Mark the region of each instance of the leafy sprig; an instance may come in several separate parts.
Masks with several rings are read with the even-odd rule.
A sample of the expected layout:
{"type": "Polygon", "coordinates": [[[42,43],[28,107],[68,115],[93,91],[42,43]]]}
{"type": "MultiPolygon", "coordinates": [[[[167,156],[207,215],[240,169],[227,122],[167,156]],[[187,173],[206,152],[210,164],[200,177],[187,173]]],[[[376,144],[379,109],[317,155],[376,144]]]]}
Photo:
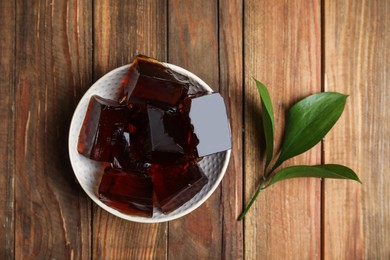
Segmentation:
{"type": "Polygon", "coordinates": [[[357,181],[361,184],[361,181],[353,170],[345,166],[334,164],[327,164],[312,166],[302,165],[286,167],[275,173],[274,172],[285,161],[305,152],[313,147],[324,138],[340,117],[345,107],[347,96],[336,92],[325,92],[311,95],[294,104],[289,110],[287,114],[285,131],[280,153],[272,167],[269,165],[273,161],[274,151],[274,118],[272,104],[268,91],[264,84],[254,79],[260,95],[262,110],[262,122],[264,131],[265,139],[266,160],[262,179],[258,188],[247,206],[239,216],[238,221],[243,219],[261,191],[262,190],[280,181],[292,178],[305,177],[330,178],[339,179],[348,179],[357,181]]]}

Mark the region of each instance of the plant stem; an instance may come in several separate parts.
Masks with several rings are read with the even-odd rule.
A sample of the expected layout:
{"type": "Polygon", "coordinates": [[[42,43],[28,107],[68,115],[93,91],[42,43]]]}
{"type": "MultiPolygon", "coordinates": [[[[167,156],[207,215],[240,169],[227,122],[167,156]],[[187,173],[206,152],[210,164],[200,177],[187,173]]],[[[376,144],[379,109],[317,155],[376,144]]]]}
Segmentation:
{"type": "Polygon", "coordinates": [[[256,191],[254,195],[249,203],[244,210],[240,215],[238,218],[239,222],[240,221],[244,218],[247,213],[258,196],[261,190],[262,190],[262,186],[263,186],[266,180],[266,176],[265,175],[262,179],[262,180],[259,187],[256,191]]]}
{"type": "Polygon", "coordinates": [[[259,186],[249,203],[244,210],[240,215],[238,218],[238,221],[240,221],[244,218],[247,213],[258,196],[261,190],[265,189],[267,187],[263,187],[266,181],[271,175],[276,168],[281,164],[280,162],[276,162],[269,172],[267,174],[265,169],[264,172],[265,173],[259,186]]]}
{"type": "Polygon", "coordinates": [[[281,160],[280,157],[279,155],[279,157],[269,172],[266,176],[268,178],[276,169],[277,168],[282,164],[284,160],[281,160]]]}

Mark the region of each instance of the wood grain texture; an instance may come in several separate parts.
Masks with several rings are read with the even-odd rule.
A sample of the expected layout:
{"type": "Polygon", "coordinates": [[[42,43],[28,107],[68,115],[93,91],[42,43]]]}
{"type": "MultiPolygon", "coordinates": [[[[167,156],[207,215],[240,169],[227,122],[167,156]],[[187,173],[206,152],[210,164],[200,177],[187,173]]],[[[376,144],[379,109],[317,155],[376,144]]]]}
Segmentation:
{"type": "Polygon", "coordinates": [[[20,1],[16,2],[16,55],[15,116],[16,120],[15,139],[15,259],[53,259],[90,258],[90,211],[87,198],[75,181],[68,157],[67,140],[71,117],[78,100],[91,80],[92,43],[91,38],[91,6],[83,1],[53,1],[49,4],[45,1],[20,1]]]}
{"type": "MultiPolygon", "coordinates": [[[[169,18],[168,29],[169,33],[168,44],[169,62],[180,66],[193,72],[205,81],[209,86],[218,92],[219,86],[218,39],[218,8],[217,1],[179,1],[173,0],[168,2],[168,8],[169,18]]],[[[221,188],[218,188],[213,194],[201,207],[184,217],[169,223],[168,246],[168,257],[171,259],[217,259],[221,258],[222,243],[221,240],[222,235],[221,192],[221,188]]]]}
{"type": "MultiPolygon", "coordinates": [[[[295,1],[247,0],[244,6],[244,31],[245,113],[245,136],[244,171],[245,203],[249,201],[259,184],[259,180],[262,175],[264,159],[260,151],[264,149],[264,142],[260,137],[261,132],[260,123],[260,98],[252,77],[256,78],[268,87],[274,107],[275,119],[275,131],[276,149],[280,146],[283,133],[284,117],[287,108],[300,99],[312,93],[321,91],[321,32],[320,1],[303,0],[295,1]]],[[[321,210],[321,192],[320,181],[315,179],[297,179],[280,183],[263,191],[245,219],[245,259],[320,259],[321,210]]],[[[296,164],[318,164],[322,161],[320,147],[316,146],[309,152],[299,156],[283,165],[296,164]]]]}
{"type": "Polygon", "coordinates": [[[390,1],[325,1],[325,79],[327,91],[336,91],[349,94],[345,112],[336,126],[325,140],[325,163],[339,163],[347,165],[356,171],[364,184],[360,185],[354,182],[326,180],[325,185],[325,204],[324,247],[325,259],[390,259],[390,205],[389,201],[390,193],[390,179],[388,174],[390,169],[390,148],[389,144],[390,136],[390,113],[388,107],[390,103],[389,85],[390,77],[390,1]]]}
{"type": "Polygon", "coordinates": [[[243,259],[243,222],[237,219],[242,210],[243,189],[242,185],[243,175],[243,134],[242,130],[243,126],[243,108],[242,104],[243,96],[243,55],[242,36],[243,2],[240,0],[221,0],[219,3],[219,45],[220,67],[220,92],[224,97],[230,119],[232,139],[232,151],[229,166],[222,182],[222,195],[221,199],[223,216],[222,223],[222,259],[243,259]]]}
{"type": "Polygon", "coordinates": [[[2,177],[0,181],[0,259],[333,259],[390,259],[390,198],[388,173],[390,169],[390,121],[388,84],[390,77],[390,2],[378,0],[296,0],[202,0],[196,1],[162,0],[118,1],[112,0],[90,1],[68,0],[0,1],[0,104],[0,152],[2,177]],[[176,64],[192,71],[224,96],[231,123],[233,148],[229,167],[221,184],[209,200],[194,212],[178,220],[162,224],[138,224],[122,220],[103,211],[91,202],[76,182],[68,159],[67,140],[71,116],[79,100],[93,82],[112,69],[129,63],[138,52],[176,64]],[[242,207],[252,196],[261,178],[264,159],[264,141],[261,137],[260,99],[252,76],[265,83],[271,93],[276,119],[276,149],[281,145],[286,108],[305,96],[325,90],[350,94],[344,114],[320,145],[283,165],[302,164],[337,163],[349,166],[361,177],[363,184],[342,180],[325,180],[321,188],[321,181],[316,179],[299,179],[282,182],[263,191],[243,222],[236,221],[242,207]]]}
{"type": "MultiPolygon", "coordinates": [[[[106,1],[94,1],[94,79],[96,80],[109,71],[117,67],[130,63],[136,54],[144,54],[162,60],[166,60],[166,1],[133,1],[129,2],[104,0],[106,1]]],[[[93,224],[93,259],[166,259],[167,235],[167,224],[139,224],[119,219],[94,205],[93,224]]]]}
{"type": "Polygon", "coordinates": [[[14,192],[14,142],[14,128],[15,128],[13,111],[14,109],[14,100],[15,52],[15,3],[12,1],[0,2],[0,34],[2,38],[0,42],[0,103],[2,108],[0,111],[0,117],[3,121],[0,125],[0,156],[1,160],[0,169],[2,176],[0,179],[0,205],[2,205],[0,211],[0,259],[10,259],[14,258],[14,192]]]}
{"type": "Polygon", "coordinates": [[[166,60],[166,51],[167,47],[166,40],[166,14],[166,2],[162,0],[155,1],[151,0],[132,1],[128,2],[108,0],[94,2],[94,75],[95,81],[109,71],[119,66],[127,64],[131,62],[135,55],[142,54],[162,60],[166,60]]]}

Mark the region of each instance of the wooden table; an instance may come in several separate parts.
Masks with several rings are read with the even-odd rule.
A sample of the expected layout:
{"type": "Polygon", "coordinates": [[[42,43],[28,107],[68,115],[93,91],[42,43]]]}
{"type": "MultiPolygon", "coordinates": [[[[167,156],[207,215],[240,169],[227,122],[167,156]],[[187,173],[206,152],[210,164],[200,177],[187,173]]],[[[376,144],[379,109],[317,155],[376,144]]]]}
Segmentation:
{"type": "Polygon", "coordinates": [[[0,3],[0,98],[1,102],[0,147],[1,166],[0,193],[0,259],[292,259],[389,259],[390,255],[390,111],[390,0],[361,1],[347,0],[299,0],[295,1],[267,0],[128,1],[102,0],[96,1],[60,0],[43,1],[11,0],[0,3]],[[140,224],[124,221],[105,212],[92,203],[76,181],[68,158],[67,141],[71,116],[80,98],[93,83],[108,71],[128,63],[139,52],[183,67],[195,73],[224,96],[231,122],[233,147],[229,168],[221,184],[209,200],[194,212],[180,219],[162,224],[140,224]],[[276,147],[280,146],[286,109],[295,102],[312,93],[335,91],[350,95],[343,116],[320,145],[283,165],[303,164],[340,163],[353,168],[363,181],[363,185],[350,181],[339,180],[297,179],[283,182],[264,190],[243,222],[235,219],[252,196],[262,175],[264,142],[260,129],[260,101],[252,76],[268,85],[275,111],[276,147]]]}

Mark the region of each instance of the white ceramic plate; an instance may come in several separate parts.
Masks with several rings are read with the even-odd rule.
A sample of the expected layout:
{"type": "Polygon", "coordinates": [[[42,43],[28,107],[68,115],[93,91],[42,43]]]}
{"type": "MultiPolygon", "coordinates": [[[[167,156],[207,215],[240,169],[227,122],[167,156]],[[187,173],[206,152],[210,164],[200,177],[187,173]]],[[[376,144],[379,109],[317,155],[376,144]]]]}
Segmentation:
{"type": "MultiPolygon", "coordinates": [[[[205,157],[198,163],[209,179],[208,184],[204,186],[202,190],[186,203],[174,211],[167,214],[163,214],[158,210],[154,210],[153,216],[149,218],[125,214],[114,209],[101,202],[98,197],[98,188],[104,169],[108,164],[98,162],[88,159],[77,152],[77,144],[80,129],[84,119],[89,100],[92,95],[98,95],[106,98],[117,99],[119,95],[119,89],[120,83],[126,74],[130,65],[126,65],[111,71],[98,80],[85,94],[80,101],[75,111],[71,122],[69,134],[69,153],[72,166],[77,179],[83,189],[94,202],[102,208],[114,215],[127,220],[144,223],[155,223],[173,220],[183,216],[189,213],[197,208],[210,197],[221,181],[225,173],[230,157],[231,150],[210,155],[205,157]]],[[[179,73],[186,75],[199,83],[200,90],[213,91],[210,87],[194,74],[180,67],[167,63],[163,63],[167,66],[179,73]]],[[[197,89],[190,89],[191,92],[198,91],[197,89]]]]}

